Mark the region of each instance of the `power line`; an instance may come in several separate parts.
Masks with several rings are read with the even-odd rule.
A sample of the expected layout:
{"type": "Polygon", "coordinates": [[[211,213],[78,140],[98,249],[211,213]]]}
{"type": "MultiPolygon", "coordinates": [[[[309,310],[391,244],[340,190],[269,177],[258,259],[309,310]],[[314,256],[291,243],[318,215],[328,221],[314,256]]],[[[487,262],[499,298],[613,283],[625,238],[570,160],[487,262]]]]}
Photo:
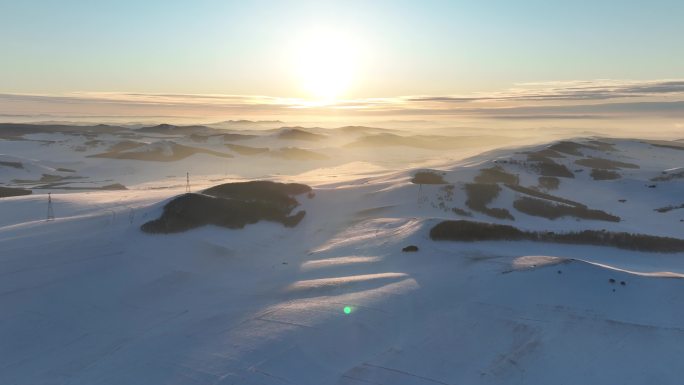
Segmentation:
{"type": "Polygon", "coordinates": [[[186,193],[190,193],[191,192],[190,187],[189,172],[187,172],[186,175],[186,193]]]}

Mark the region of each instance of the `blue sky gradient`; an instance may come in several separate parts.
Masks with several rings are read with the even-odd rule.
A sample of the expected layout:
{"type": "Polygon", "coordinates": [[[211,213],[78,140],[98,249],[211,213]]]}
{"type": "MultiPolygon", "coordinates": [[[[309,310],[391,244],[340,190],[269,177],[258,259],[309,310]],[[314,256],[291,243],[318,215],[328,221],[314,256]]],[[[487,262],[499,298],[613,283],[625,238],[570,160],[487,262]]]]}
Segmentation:
{"type": "Polygon", "coordinates": [[[350,32],[364,41],[367,53],[363,68],[363,82],[352,90],[351,97],[384,97],[419,94],[443,94],[495,90],[523,82],[589,79],[657,79],[681,77],[684,60],[681,40],[684,35],[684,2],[678,1],[465,1],[140,1],[125,0],[111,1],[1,0],[0,5],[0,71],[3,75],[2,92],[34,92],[113,91],[249,94],[289,97],[301,96],[288,69],[283,65],[291,38],[319,25],[350,32]]]}
{"type": "Polygon", "coordinates": [[[294,115],[333,118],[338,116],[397,117],[528,119],[594,119],[602,123],[607,119],[633,119],[635,112],[649,119],[670,118],[678,128],[684,119],[684,21],[684,1],[667,0],[643,1],[619,0],[575,1],[505,0],[474,1],[408,0],[271,0],[230,1],[208,0],[108,0],[0,0],[0,116],[158,116],[276,118],[294,115]],[[304,83],[334,83],[350,77],[333,99],[323,99],[304,87],[304,83]],[[302,77],[318,68],[331,67],[353,56],[354,73],[344,74],[347,63],[326,73],[302,77]],[[342,36],[353,49],[344,51],[345,44],[329,43],[328,32],[342,36]],[[322,46],[301,43],[322,38],[322,46]]]}

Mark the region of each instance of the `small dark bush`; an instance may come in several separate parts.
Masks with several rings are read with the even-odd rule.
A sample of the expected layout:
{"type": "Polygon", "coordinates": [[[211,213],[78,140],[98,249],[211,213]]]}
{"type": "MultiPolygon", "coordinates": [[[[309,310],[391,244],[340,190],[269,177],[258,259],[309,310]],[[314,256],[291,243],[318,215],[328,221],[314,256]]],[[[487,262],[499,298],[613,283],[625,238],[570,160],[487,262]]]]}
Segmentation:
{"type": "Polygon", "coordinates": [[[565,166],[556,162],[550,158],[546,157],[538,156],[532,156],[528,155],[529,164],[529,168],[537,173],[542,176],[555,177],[559,177],[574,178],[574,174],[565,166]]]}
{"type": "Polygon", "coordinates": [[[592,169],[590,176],[595,180],[613,180],[621,178],[621,175],[618,173],[613,171],[602,169],[598,169],[594,168],[596,169],[592,169]]]}
{"type": "Polygon", "coordinates": [[[419,251],[419,248],[417,246],[413,245],[410,245],[403,248],[402,247],[402,252],[415,252],[419,251]]]}
{"type": "Polygon", "coordinates": [[[465,210],[455,207],[451,209],[452,211],[453,212],[458,215],[470,217],[472,216],[472,213],[469,212],[465,210]]]}
{"type": "Polygon", "coordinates": [[[119,183],[113,183],[115,184],[111,184],[100,187],[101,190],[127,190],[129,189],[125,186],[119,183]]]}
{"type": "Polygon", "coordinates": [[[635,234],[623,232],[615,232],[588,230],[583,231],[558,234],[551,237],[540,239],[544,241],[563,243],[586,244],[604,246],[611,246],[623,249],[643,251],[664,252],[679,252],[684,251],[684,240],[675,238],[655,236],[643,234],[635,234]]]}
{"type": "Polygon", "coordinates": [[[682,205],[674,206],[668,206],[655,209],[653,210],[661,213],[665,213],[674,210],[678,209],[682,209],[684,208],[684,204],[680,204],[682,205]]]}
{"type": "Polygon", "coordinates": [[[502,219],[506,219],[515,220],[508,210],[501,208],[491,208],[487,207],[499,194],[502,188],[497,184],[470,183],[465,185],[465,190],[467,195],[466,206],[475,211],[480,212],[495,218],[502,219]]]}
{"type": "Polygon", "coordinates": [[[641,168],[635,164],[617,161],[608,159],[600,158],[585,158],[583,159],[579,159],[575,161],[576,164],[587,167],[598,169],[609,169],[614,170],[627,168],[632,169],[636,169],[641,168]]]}
{"type": "Polygon", "coordinates": [[[447,184],[448,182],[444,180],[442,175],[437,173],[436,171],[418,171],[414,176],[411,181],[412,183],[417,184],[447,184]]]}
{"type": "Polygon", "coordinates": [[[656,177],[655,177],[650,180],[656,182],[661,181],[669,181],[675,179],[680,179],[684,178],[684,170],[676,172],[675,172],[668,174],[667,172],[663,171],[663,175],[656,177]]]}
{"type": "Polygon", "coordinates": [[[499,219],[504,219],[515,220],[515,218],[507,209],[501,208],[486,208],[481,211],[481,212],[491,217],[499,219]]]}
{"type": "Polygon", "coordinates": [[[574,174],[565,166],[554,162],[552,163],[547,162],[545,163],[537,163],[537,169],[540,175],[545,176],[561,177],[570,178],[574,178],[574,174]]]}
{"type": "Polygon", "coordinates": [[[436,240],[471,241],[502,240],[521,240],[526,238],[526,234],[518,229],[512,226],[462,220],[454,221],[442,221],[431,229],[429,234],[431,239],[436,240]]]}
{"type": "Polygon", "coordinates": [[[32,194],[32,190],[20,188],[1,187],[0,185],[0,198],[29,195],[32,194]]]}
{"type": "Polygon", "coordinates": [[[569,216],[584,219],[597,220],[615,222],[619,222],[620,218],[600,210],[595,210],[589,209],[583,206],[578,207],[565,205],[556,204],[543,200],[533,198],[523,197],[513,202],[514,208],[523,213],[534,216],[543,217],[549,219],[556,219],[562,217],[569,216]]]}
{"type": "Polygon", "coordinates": [[[474,178],[474,182],[478,183],[491,184],[497,183],[518,184],[519,182],[519,176],[506,172],[501,166],[495,166],[490,168],[480,170],[480,173],[474,178]]]}
{"type": "Polygon", "coordinates": [[[538,179],[539,186],[547,190],[554,190],[558,189],[560,184],[560,180],[558,178],[554,177],[544,176],[540,176],[538,179]]]}
{"type": "Polygon", "coordinates": [[[478,211],[483,208],[484,208],[495,199],[497,198],[501,190],[501,188],[496,184],[487,184],[469,183],[464,186],[467,197],[466,205],[471,208],[478,211]]]}
{"type": "Polygon", "coordinates": [[[22,169],[24,168],[22,163],[20,162],[4,161],[0,161],[0,166],[13,167],[11,168],[22,169]]]}
{"type": "Polygon", "coordinates": [[[438,223],[430,231],[430,238],[434,240],[473,241],[502,240],[525,240],[556,243],[573,244],[580,244],[615,247],[623,249],[653,252],[684,252],[684,239],[618,232],[587,230],[577,232],[559,233],[536,231],[524,231],[512,226],[462,220],[454,221],[449,220],[438,223]]]}

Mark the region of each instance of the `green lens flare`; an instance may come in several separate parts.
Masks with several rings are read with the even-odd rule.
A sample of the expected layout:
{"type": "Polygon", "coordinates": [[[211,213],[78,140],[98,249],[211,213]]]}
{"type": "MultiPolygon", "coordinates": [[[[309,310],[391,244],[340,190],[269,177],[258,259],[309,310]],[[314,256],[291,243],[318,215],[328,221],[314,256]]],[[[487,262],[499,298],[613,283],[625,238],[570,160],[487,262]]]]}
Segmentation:
{"type": "Polygon", "coordinates": [[[345,306],[343,310],[345,314],[350,314],[352,310],[350,306],[345,306]]]}

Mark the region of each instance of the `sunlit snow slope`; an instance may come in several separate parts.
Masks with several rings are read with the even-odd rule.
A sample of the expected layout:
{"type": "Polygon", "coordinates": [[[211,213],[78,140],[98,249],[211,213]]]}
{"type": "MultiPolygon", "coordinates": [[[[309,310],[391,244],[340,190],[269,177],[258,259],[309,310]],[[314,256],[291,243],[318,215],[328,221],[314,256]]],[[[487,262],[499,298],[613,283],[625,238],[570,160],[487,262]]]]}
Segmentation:
{"type": "Polygon", "coordinates": [[[684,151],[633,140],[603,140],[609,147],[584,140],[574,141],[588,146],[552,159],[574,174],[559,178],[558,188],[533,190],[560,198],[620,217],[619,222],[565,217],[550,219],[521,213],[513,204],[539,183],[539,167],[528,163],[528,153],[546,150],[549,145],[486,153],[462,162],[434,168],[446,184],[411,184],[417,170],[393,172],[340,168],[340,180],[329,177],[335,168],[280,179],[310,184],[316,195],[297,197],[307,215],[297,227],[287,228],[276,223],[261,222],[236,230],[210,226],[171,235],[150,235],[139,231],[142,224],[159,216],[164,203],[185,189],[149,190],[131,185],[127,191],[76,192],[53,195],[56,221],[45,221],[46,200],[44,194],[0,199],[0,384],[382,384],[386,385],[483,384],[678,384],[684,376],[684,279],[684,253],[649,253],[598,246],[513,242],[436,242],[427,236],[431,227],[443,219],[465,219],[514,225],[522,229],[557,231],[603,229],[684,238],[684,209],[655,210],[684,203],[684,179],[675,176],[684,161],[684,151]],[[492,217],[468,207],[465,187],[486,169],[499,166],[501,172],[517,176],[517,185],[493,181],[501,191],[486,207],[507,209],[514,219],[492,217]],[[590,176],[593,168],[621,173],[619,178],[598,181],[590,176]],[[608,168],[585,166],[590,158],[609,159],[608,168]],[[406,245],[417,245],[419,252],[401,252],[406,245]]]}

